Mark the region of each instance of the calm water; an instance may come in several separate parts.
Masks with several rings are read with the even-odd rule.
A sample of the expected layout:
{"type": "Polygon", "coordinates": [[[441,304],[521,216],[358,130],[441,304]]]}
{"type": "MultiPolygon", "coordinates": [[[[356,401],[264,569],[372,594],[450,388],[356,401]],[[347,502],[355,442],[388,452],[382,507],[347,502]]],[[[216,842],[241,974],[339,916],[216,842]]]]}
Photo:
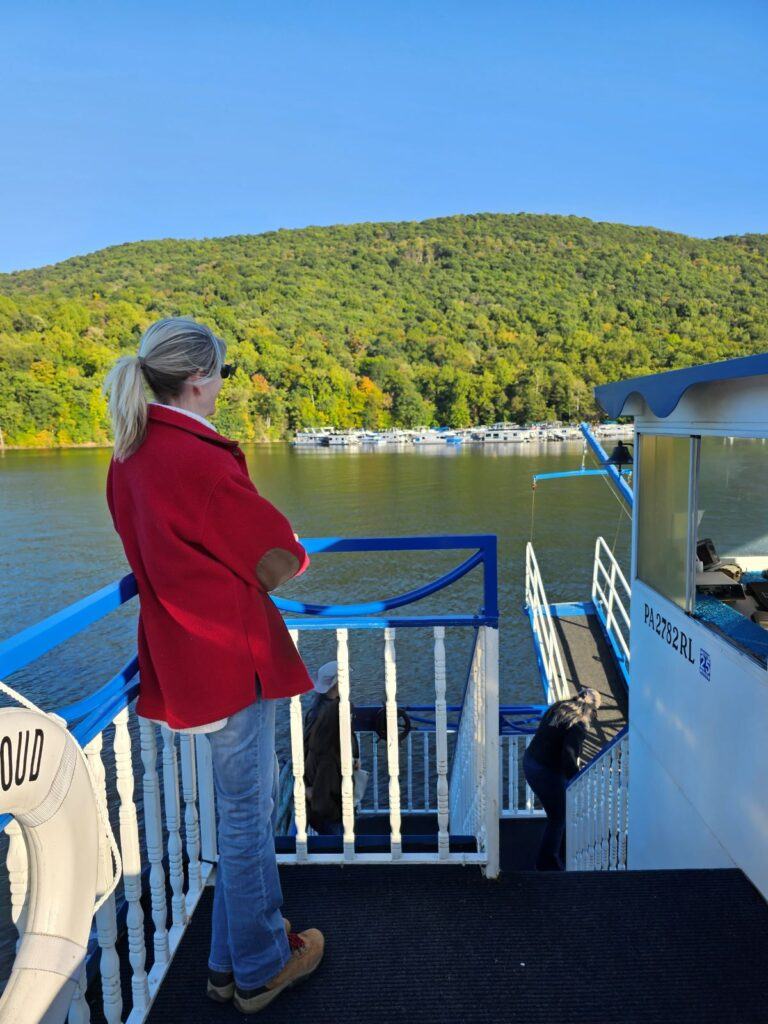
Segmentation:
{"type": "MultiPolygon", "coordinates": [[[[394,452],[296,451],[285,445],[248,447],[250,470],[259,490],[287,514],[300,536],[346,536],[467,533],[494,533],[499,536],[501,631],[501,693],[503,702],[539,700],[540,694],[526,621],[522,615],[524,547],[531,534],[532,473],[579,467],[582,447],[574,443],[394,452]]],[[[127,568],[103,499],[109,453],[100,449],[51,452],[10,452],[0,459],[0,639],[10,635],[120,576],[127,568]]],[[[629,540],[629,522],[603,480],[541,482],[535,496],[534,543],[551,600],[585,599],[588,595],[594,537],[602,533],[611,545],[618,534],[617,551],[624,562],[629,540]]],[[[48,709],[69,702],[103,684],[132,653],[137,603],[132,604],[56,650],[10,681],[48,709]]],[[[280,592],[324,603],[382,598],[411,588],[460,562],[463,552],[378,555],[317,555],[306,575],[280,592]]],[[[429,649],[426,638],[401,629],[398,639],[401,694],[409,700],[429,699],[429,649]]],[[[354,698],[379,701],[383,686],[381,638],[368,633],[351,638],[354,698]]],[[[475,611],[481,603],[480,575],[477,569],[455,587],[426,601],[413,611],[475,611]]],[[[449,637],[449,699],[459,694],[466,667],[464,634],[454,629],[449,637]]],[[[310,669],[334,656],[332,633],[305,635],[301,648],[310,669]]]]}

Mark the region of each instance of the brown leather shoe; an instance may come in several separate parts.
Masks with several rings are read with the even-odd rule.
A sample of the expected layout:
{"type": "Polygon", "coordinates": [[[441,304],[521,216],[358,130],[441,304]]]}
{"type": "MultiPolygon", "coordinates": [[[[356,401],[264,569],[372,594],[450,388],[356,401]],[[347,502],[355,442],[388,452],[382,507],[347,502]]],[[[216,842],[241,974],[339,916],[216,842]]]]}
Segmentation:
{"type": "Polygon", "coordinates": [[[313,973],[321,962],[324,951],[324,937],[318,929],[310,929],[300,933],[290,932],[288,936],[291,952],[291,958],[280,973],[260,988],[252,990],[243,990],[236,987],[234,995],[234,1005],[241,1013],[252,1014],[260,1011],[272,1002],[281,992],[303,980],[313,973]]]}
{"type": "MultiPolygon", "coordinates": [[[[224,1003],[232,999],[235,992],[235,986],[234,977],[231,972],[217,972],[209,969],[207,984],[207,994],[209,998],[216,1002],[224,1003]]],[[[283,921],[286,935],[290,935],[291,931],[291,924],[289,920],[284,918],[283,921]]]]}

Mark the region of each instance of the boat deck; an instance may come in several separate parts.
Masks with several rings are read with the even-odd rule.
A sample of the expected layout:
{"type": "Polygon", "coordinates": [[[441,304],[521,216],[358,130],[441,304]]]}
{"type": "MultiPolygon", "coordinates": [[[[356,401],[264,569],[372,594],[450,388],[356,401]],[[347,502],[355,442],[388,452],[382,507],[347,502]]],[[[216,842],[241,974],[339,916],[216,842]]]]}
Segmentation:
{"type": "Polygon", "coordinates": [[[553,621],[563,655],[563,663],[570,694],[575,694],[580,687],[594,688],[602,694],[602,705],[585,742],[582,755],[585,761],[591,759],[628,723],[628,697],[625,683],[596,614],[565,615],[553,616],[553,621]]]}
{"type": "MultiPolygon", "coordinates": [[[[498,881],[485,880],[478,868],[428,866],[314,866],[281,868],[285,913],[297,927],[318,926],[327,935],[327,955],[314,977],[282,995],[258,1017],[267,1024],[308,1020],[316,1024],[359,1024],[367,1022],[446,1024],[457,1019],[470,1024],[503,1021],[512,1024],[598,1024],[764,1024],[767,989],[765,967],[768,957],[768,907],[739,871],[677,871],[541,874],[529,871],[542,822],[502,821],[502,875],[498,881]]],[[[205,893],[149,1016],[151,1024],[179,1021],[214,1024],[243,1019],[231,1005],[215,1005],[204,995],[213,889],[205,893]]],[[[104,1019],[94,1004],[93,1021],[104,1019]]]]}

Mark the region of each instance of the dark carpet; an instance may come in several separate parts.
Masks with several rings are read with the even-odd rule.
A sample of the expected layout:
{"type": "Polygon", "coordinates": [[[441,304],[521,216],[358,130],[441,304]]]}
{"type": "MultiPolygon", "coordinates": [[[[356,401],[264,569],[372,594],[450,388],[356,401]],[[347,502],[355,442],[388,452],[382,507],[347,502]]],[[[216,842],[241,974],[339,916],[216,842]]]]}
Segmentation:
{"type": "MultiPolygon", "coordinates": [[[[319,927],[327,937],[326,958],[312,979],[282,995],[257,1018],[267,1024],[310,1022],[314,1024],[504,1022],[519,1024],[764,1024],[768,1018],[768,907],[739,871],[717,871],[542,874],[507,870],[497,882],[486,881],[476,867],[317,867],[283,868],[284,911],[297,928],[319,927]]],[[[230,1006],[215,1005],[205,998],[205,973],[212,894],[207,890],[149,1018],[155,1024],[179,1021],[224,1024],[243,1018],[230,1006]]],[[[527,823],[527,844],[533,845],[539,823],[527,823]]]]}

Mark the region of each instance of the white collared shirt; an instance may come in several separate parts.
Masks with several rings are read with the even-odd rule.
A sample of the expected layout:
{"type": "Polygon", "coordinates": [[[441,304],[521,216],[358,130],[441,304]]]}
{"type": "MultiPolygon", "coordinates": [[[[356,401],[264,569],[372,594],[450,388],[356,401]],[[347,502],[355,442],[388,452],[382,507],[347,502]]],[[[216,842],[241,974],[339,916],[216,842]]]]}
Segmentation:
{"type": "Polygon", "coordinates": [[[215,427],[204,417],[194,412],[181,407],[168,405],[161,403],[149,403],[158,407],[172,410],[193,418],[213,431],[218,433],[215,427]]]}

